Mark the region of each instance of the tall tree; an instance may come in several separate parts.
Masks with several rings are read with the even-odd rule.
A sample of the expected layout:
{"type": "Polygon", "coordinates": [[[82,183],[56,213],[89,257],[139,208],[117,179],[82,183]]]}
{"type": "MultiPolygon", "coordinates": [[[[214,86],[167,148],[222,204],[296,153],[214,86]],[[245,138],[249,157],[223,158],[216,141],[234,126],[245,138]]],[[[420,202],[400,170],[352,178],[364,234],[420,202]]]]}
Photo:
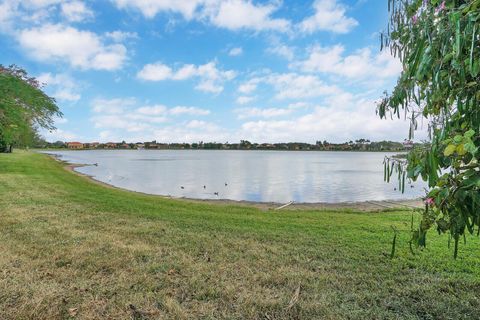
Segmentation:
{"type": "Polygon", "coordinates": [[[61,117],[62,115],[54,99],[45,94],[42,90],[41,84],[34,77],[29,77],[26,71],[16,66],[4,67],[0,65],[0,152],[11,152],[13,145],[29,145],[37,136],[37,129],[40,128],[51,130],[55,129],[53,123],[54,117],[61,117]]]}
{"type": "Polygon", "coordinates": [[[421,118],[428,123],[431,142],[426,147],[414,148],[409,154],[406,161],[390,159],[386,160],[386,176],[389,177],[395,169],[402,184],[406,177],[415,180],[420,176],[428,182],[430,189],[428,193],[422,221],[418,229],[414,231],[412,242],[424,247],[427,230],[435,225],[439,233],[448,232],[455,241],[454,256],[457,256],[459,240],[466,232],[473,233],[475,227],[480,228],[480,166],[479,162],[480,130],[480,0],[389,0],[390,21],[387,31],[381,35],[382,49],[387,49],[402,62],[403,70],[392,93],[385,96],[377,108],[381,118],[394,115],[407,117],[411,120],[410,138],[412,137],[421,118]]]}

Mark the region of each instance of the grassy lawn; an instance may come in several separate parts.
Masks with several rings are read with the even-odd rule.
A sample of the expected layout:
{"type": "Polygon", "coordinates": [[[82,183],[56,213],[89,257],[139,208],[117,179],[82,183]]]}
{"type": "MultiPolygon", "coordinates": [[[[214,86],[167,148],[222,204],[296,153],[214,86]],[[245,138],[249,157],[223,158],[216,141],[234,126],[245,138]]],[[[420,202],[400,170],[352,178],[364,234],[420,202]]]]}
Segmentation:
{"type": "Polygon", "coordinates": [[[459,259],[453,261],[452,250],[447,248],[447,236],[430,232],[427,239],[427,248],[412,255],[408,248],[411,211],[364,213],[349,211],[261,211],[257,209],[232,205],[216,205],[167,199],[108,188],[63,169],[61,164],[44,155],[24,152],[0,155],[0,319],[220,319],[480,319],[480,240],[476,237],[467,237],[467,244],[460,244],[459,259]],[[397,245],[397,257],[389,260],[393,224],[400,230],[397,245]]]}

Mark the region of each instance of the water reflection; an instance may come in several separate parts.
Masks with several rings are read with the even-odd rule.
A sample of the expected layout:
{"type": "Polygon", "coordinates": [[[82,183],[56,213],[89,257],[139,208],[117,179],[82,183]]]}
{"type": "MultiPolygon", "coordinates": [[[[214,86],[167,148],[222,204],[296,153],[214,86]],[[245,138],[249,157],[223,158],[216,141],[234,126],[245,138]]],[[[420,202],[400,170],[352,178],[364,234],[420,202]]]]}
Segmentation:
{"type": "Polygon", "coordinates": [[[74,163],[97,164],[99,165],[76,168],[80,172],[89,175],[98,180],[123,188],[146,193],[203,199],[226,199],[284,203],[289,201],[302,202],[337,202],[415,198],[423,195],[424,182],[415,183],[414,188],[406,187],[404,195],[394,189],[397,185],[396,180],[387,185],[383,180],[383,167],[382,163],[385,153],[349,152],[299,152],[277,151],[216,151],[194,150],[100,150],[96,151],[64,151],[54,152],[64,160],[74,163]]]}

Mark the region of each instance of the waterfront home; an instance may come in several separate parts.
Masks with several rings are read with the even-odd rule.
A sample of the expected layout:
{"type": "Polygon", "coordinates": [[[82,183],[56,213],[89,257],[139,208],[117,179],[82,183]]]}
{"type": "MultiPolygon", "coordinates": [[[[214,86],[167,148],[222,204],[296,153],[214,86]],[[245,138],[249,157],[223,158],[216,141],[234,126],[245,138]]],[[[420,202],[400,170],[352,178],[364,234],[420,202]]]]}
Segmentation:
{"type": "Polygon", "coordinates": [[[67,147],[70,149],[82,149],[84,148],[84,144],[79,142],[67,142],[67,147]]]}
{"type": "Polygon", "coordinates": [[[108,142],[105,144],[105,148],[108,149],[113,149],[117,148],[117,143],[112,142],[108,142]]]}

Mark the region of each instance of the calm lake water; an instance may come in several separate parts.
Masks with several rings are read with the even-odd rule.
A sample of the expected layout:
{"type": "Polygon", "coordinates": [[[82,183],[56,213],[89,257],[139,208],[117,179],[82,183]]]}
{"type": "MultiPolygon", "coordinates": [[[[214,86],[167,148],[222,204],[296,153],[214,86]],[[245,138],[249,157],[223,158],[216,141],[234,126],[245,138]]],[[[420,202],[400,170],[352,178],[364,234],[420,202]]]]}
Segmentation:
{"type": "Polygon", "coordinates": [[[421,182],[406,186],[404,194],[393,189],[399,185],[395,179],[389,185],[383,181],[383,160],[386,153],[354,152],[309,152],[265,151],[147,150],[88,150],[84,151],[66,151],[50,152],[71,163],[92,164],[98,163],[98,166],[78,167],[77,171],[91,176],[95,179],[112,185],[130,190],[153,194],[203,199],[226,199],[285,203],[290,201],[311,203],[320,202],[332,203],[357,201],[399,199],[412,199],[424,195],[425,184],[421,182]]]}

